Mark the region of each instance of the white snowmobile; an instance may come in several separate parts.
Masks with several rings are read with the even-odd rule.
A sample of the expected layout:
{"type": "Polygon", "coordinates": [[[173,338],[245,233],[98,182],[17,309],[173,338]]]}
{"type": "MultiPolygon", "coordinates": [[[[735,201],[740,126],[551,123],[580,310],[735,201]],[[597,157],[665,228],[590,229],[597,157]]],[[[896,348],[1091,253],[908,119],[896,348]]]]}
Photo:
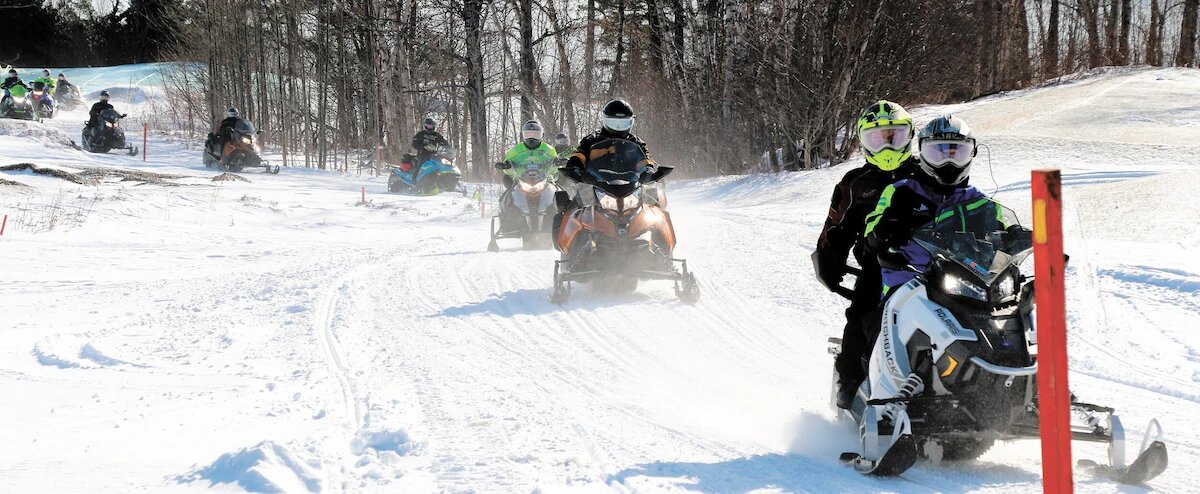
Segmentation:
{"type": "MultiPolygon", "coordinates": [[[[929,268],[922,270],[911,264],[906,268],[920,273],[914,279],[894,289],[882,307],[880,330],[867,366],[867,379],[859,388],[848,414],[857,422],[863,451],[842,454],[841,459],[863,473],[879,476],[901,475],[921,457],[944,461],[971,460],[983,454],[998,440],[1035,439],[1039,437],[1034,289],[1032,272],[1023,272],[1020,267],[1032,252],[1031,231],[1020,226],[1011,210],[987,199],[955,205],[962,217],[943,216],[913,234],[914,243],[929,254],[929,268]]],[[[1125,463],[1125,430],[1112,408],[1078,402],[1072,393],[1072,440],[1108,443],[1108,465],[1082,460],[1079,466],[1122,483],[1138,484],[1160,475],[1167,466],[1167,454],[1158,422],[1151,419],[1137,457],[1130,465],[1125,463]]],[[[832,354],[840,353],[840,339],[830,339],[832,354]]]]}

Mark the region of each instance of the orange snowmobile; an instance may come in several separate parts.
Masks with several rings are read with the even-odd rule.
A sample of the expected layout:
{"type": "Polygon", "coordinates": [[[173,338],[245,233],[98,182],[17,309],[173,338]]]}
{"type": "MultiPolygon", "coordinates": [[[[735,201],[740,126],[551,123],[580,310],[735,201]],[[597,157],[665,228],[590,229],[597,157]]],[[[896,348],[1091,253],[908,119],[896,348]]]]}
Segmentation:
{"type": "Polygon", "coordinates": [[[592,149],[585,169],[563,168],[559,172],[579,184],[579,206],[572,208],[572,202],[565,190],[556,193],[556,204],[564,216],[554,233],[554,243],[562,258],[555,265],[552,303],[563,304],[569,298],[573,282],[592,282],[598,289],[631,293],[641,280],[670,280],[674,282],[676,295],[685,303],[694,304],[701,296],[695,275],[688,271],[686,260],[673,258],[676,237],[666,205],[665,190],[660,181],[674,170],[669,166],[655,166],[636,143],[620,139],[612,139],[596,144],[592,149]]]}

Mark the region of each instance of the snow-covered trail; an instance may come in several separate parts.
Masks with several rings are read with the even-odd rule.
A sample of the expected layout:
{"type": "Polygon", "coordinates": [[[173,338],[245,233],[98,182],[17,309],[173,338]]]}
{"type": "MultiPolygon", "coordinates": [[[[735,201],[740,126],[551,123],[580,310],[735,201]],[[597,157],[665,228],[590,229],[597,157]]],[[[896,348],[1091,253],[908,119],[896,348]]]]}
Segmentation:
{"type": "MultiPolygon", "coordinates": [[[[633,294],[615,297],[580,288],[565,309],[548,303],[553,251],[486,251],[487,224],[470,198],[452,195],[422,198],[382,194],[383,180],[287,168],[278,177],[245,173],[251,183],[210,182],[194,151],[152,135],[150,161],[86,154],[0,134],[5,160],[63,167],[118,166],[193,176],[177,187],[110,182],[88,187],[19,172],[0,175],[36,188],[0,187],[0,214],[48,202],[76,208],[78,219],[46,233],[10,227],[0,240],[0,396],[0,435],[10,447],[0,450],[0,481],[14,492],[240,491],[331,492],[1039,492],[1040,455],[1036,442],[1001,444],[972,464],[918,465],[897,480],[867,479],[836,463],[837,453],[855,446],[854,426],[834,420],[828,406],[831,365],[824,341],[841,330],[843,301],[819,287],[808,264],[833,185],[848,168],[671,183],[669,192],[682,255],[696,272],[704,294],[696,306],[681,305],[666,282],[646,282],[633,294]],[[365,185],[370,205],[356,205],[365,185]]],[[[1200,458],[1200,442],[1189,425],[1200,419],[1200,264],[1191,253],[1200,247],[1200,214],[1189,203],[1200,122],[1178,95],[1200,90],[1200,72],[1186,70],[1146,70],[1118,73],[951,106],[915,110],[921,121],[940,111],[962,112],[991,148],[991,171],[980,161],[973,181],[1022,213],[1028,210],[1028,170],[1051,165],[1063,167],[1067,186],[1073,391],[1090,400],[1117,408],[1134,437],[1152,416],[1163,421],[1174,466],[1146,488],[1185,493],[1200,479],[1186,467],[1200,458]]],[[[1079,473],[1079,492],[1142,492],[1079,473]]],[[[80,115],[48,123],[75,137],[80,115]]],[[[1103,459],[1102,447],[1077,446],[1076,458],[1103,459]]]]}

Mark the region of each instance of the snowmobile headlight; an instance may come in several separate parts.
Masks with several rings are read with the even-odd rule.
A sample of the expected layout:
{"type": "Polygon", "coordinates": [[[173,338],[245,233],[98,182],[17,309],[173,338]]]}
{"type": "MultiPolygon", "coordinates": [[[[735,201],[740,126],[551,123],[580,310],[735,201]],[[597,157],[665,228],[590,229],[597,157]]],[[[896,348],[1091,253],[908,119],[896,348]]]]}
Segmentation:
{"type": "Polygon", "coordinates": [[[620,212],[619,204],[617,198],[604,192],[602,189],[596,188],[596,199],[601,208],[616,213],[620,212]]]}
{"type": "Polygon", "coordinates": [[[252,144],[252,138],[248,136],[242,136],[240,141],[244,144],[248,145],[252,144]]]}
{"type": "Polygon", "coordinates": [[[641,191],[640,188],[629,196],[622,199],[622,212],[628,212],[636,209],[641,206],[642,202],[641,197],[641,191]]]}
{"type": "Polygon", "coordinates": [[[105,122],[105,125],[109,128],[113,128],[115,127],[115,123],[113,122],[105,122]]]}
{"type": "Polygon", "coordinates": [[[1005,301],[1013,297],[1016,292],[1016,284],[1015,275],[1011,274],[1004,274],[996,284],[997,295],[998,295],[1000,301],[1005,301]]]}
{"type": "Polygon", "coordinates": [[[519,187],[521,191],[527,194],[539,194],[547,187],[547,181],[543,179],[535,182],[530,182],[523,180],[519,181],[519,187]]]}
{"type": "Polygon", "coordinates": [[[966,297],[982,301],[988,301],[987,291],[978,285],[953,274],[946,274],[943,279],[943,288],[948,294],[966,297]]]}

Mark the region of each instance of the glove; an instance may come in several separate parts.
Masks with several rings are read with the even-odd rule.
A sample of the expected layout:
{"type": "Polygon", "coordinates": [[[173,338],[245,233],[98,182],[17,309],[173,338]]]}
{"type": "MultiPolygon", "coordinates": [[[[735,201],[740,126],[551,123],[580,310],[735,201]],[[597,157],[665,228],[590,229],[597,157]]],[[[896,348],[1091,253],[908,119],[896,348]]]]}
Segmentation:
{"type": "Polygon", "coordinates": [[[877,260],[882,268],[898,271],[907,270],[909,263],[907,258],[900,250],[893,248],[889,248],[880,252],[877,256],[877,260]]]}
{"type": "Polygon", "coordinates": [[[844,262],[840,262],[828,255],[823,255],[821,250],[814,252],[813,259],[814,268],[818,279],[826,288],[832,291],[836,288],[840,286],[846,273],[846,267],[844,262]]]}
{"type": "Polygon", "coordinates": [[[512,166],[511,162],[498,162],[494,165],[497,170],[507,170],[512,168],[512,166]]]}

